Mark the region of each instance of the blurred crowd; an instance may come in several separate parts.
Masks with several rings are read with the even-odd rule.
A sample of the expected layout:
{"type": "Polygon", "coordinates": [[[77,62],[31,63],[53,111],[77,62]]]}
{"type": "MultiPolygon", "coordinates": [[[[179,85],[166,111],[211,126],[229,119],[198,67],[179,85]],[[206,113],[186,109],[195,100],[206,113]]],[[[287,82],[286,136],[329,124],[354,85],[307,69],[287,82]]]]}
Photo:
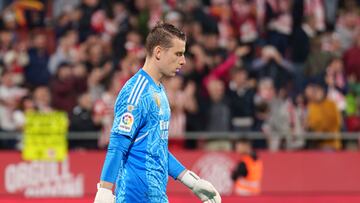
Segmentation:
{"type": "MultiPolygon", "coordinates": [[[[176,77],[164,81],[172,111],[169,136],[182,138],[187,131],[234,132],[248,131],[263,132],[268,139],[266,145],[270,150],[289,149],[301,149],[308,147],[338,150],[343,148],[339,132],[354,132],[360,130],[360,24],[359,1],[353,0],[194,0],[44,0],[35,1],[13,0],[1,0],[0,5],[0,130],[8,132],[19,131],[24,127],[26,111],[47,112],[57,110],[67,111],[70,122],[70,131],[102,131],[96,147],[103,148],[107,145],[113,117],[113,105],[118,92],[126,81],[141,67],[145,57],[144,40],[149,30],[160,20],[174,24],[187,34],[186,64],[176,77]],[[305,132],[326,132],[334,134],[331,139],[307,143],[302,136],[305,132]]],[[[186,147],[191,147],[195,143],[185,142],[186,147]]]]}

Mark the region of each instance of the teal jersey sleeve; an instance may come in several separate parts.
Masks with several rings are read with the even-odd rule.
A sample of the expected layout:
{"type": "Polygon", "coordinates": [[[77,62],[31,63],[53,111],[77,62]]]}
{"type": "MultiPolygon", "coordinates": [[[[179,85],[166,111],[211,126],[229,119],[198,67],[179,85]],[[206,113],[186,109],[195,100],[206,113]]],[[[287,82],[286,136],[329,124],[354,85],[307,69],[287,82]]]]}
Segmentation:
{"type": "Polygon", "coordinates": [[[110,141],[107,152],[102,171],[100,180],[105,181],[112,183],[115,183],[119,169],[123,167],[123,161],[129,148],[131,144],[131,141],[127,138],[121,135],[113,135],[110,137],[110,141]]]}
{"type": "Polygon", "coordinates": [[[130,81],[124,86],[117,99],[114,108],[114,120],[111,132],[111,134],[124,135],[130,137],[130,139],[134,139],[139,129],[143,123],[145,119],[146,113],[147,112],[143,92],[148,82],[143,75],[139,75],[136,79],[130,81]]]}
{"type": "Polygon", "coordinates": [[[168,152],[169,156],[168,157],[169,167],[168,172],[171,177],[176,180],[178,176],[179,176],[181,172],[185,170],[185,168],[174,156],[171,152],[168,152]]]}

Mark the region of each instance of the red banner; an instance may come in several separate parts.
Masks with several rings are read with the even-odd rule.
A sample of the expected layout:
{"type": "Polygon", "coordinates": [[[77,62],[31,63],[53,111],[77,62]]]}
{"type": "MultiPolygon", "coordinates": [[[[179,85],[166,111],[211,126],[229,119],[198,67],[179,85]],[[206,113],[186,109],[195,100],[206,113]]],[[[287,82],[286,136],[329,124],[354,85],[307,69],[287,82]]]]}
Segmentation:
{"type": "MultiPolygon", "coordinates": [[[[285,152],[277,153],[261,152],[260,156],[264,164],[264,174],[262,184],[263,194],[354,194],[360,195],[360,152],[341,152],[337,153],[317,152],[285,152]]],[[[93,196],[96,191],[96,184],[99,178],[102,165],[104,160],[105,152],[92,151],[70,152],[69,159],[62,163],[42,162],[26,162],[21,160],[20,152],[0,152],[0,158],[0,197],[74,197],[93,196]]],[[[232,194],[232,183],[230,178],[231,170],[236,165],[237,153],[212,153],[200,151],[181,151],[173,151],[173,153],[184,165],[212,183],[224,196],[232,194]]],[[[186,187],[170,179],[168,187],[168,196],[190,194],[186,187]]]]}

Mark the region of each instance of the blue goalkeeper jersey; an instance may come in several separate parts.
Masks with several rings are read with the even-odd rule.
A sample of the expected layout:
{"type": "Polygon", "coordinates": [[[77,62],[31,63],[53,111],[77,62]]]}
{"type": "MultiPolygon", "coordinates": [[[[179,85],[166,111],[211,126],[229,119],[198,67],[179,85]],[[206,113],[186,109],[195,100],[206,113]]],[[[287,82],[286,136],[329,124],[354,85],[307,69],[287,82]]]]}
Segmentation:
{"type": "Polygon", "coordinates": [[[142,202],[168,202],[166,192],[166,188],[169,174],[176,179],[180,172],[185,169],[168,151],[168,132],[170,116],[170,107],[163,85],[157,85],[146,72],[141,69],[124,85],[117,98],[114,109],[114,120],[111,132],[111,137],[118,136],[123,136],[132,141],[122,160],[118,171],[114,171],[117,173],[115,195],[116,193],[116,203],[131,202],[131,203],[142,202]]]}

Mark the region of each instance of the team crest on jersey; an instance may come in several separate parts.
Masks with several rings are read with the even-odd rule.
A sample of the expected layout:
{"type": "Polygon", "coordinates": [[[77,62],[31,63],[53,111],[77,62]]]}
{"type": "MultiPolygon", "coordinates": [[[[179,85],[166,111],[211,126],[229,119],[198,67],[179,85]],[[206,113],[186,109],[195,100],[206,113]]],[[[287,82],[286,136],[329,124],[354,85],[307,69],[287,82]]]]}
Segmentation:
{"type": "Polygon", "coordinates": [[[132,112],[134,110],[134,106],[132,105],[128,105],[127,108],[128,112],[132,112]]]}
{"type": "Polygon", "coordinates": [[[128,112],[127,112],[123,114],[120,119],[119,130],[126,132],[130,132],[132,128],[132,126],[134,122],[134,118],[132,114],[128,112]]]}
{"type": "Polygon", "coordinates": [[[161,105],[160,100],[160,98],[158,94],[155,94],[153,95],[155,102],[160,109],[160,103],[161,105]]]}

